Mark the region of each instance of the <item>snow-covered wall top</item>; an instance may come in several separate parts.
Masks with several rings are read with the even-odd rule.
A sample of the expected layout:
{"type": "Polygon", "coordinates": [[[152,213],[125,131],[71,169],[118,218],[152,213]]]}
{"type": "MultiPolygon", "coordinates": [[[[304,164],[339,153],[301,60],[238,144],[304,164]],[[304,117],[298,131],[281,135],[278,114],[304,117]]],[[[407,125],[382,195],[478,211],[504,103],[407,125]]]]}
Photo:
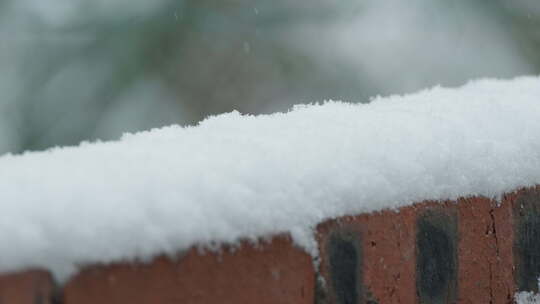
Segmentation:
{"type": "Polygon", "coordinates": [[[125,136],[117,142],[84,143],[77,147],[61,148],[21,155],[6,155],[0,158],[0,272],[30,267],[48,267],[62,280],[81,263],[106,262],[126,258],[147,258],[159,253],[172,253],[200,243],[234,242],[241,238],[253,238],[288,231],[299,244],[313,252],[312,227],[327,218],[402,206],[426,199],[449,199],[470,195],[497,196],[518,187],[540,183],[540,78],[528,77],[509,81],[487,80],[476,81],[457,89],[433,88],[413,95],[376,98],[369,104],[351,104],[338,102],[296,107],[290,112],[259,116],[244,116],[235,112],[209,118],[195,127],[171,127],[125,136]]]}

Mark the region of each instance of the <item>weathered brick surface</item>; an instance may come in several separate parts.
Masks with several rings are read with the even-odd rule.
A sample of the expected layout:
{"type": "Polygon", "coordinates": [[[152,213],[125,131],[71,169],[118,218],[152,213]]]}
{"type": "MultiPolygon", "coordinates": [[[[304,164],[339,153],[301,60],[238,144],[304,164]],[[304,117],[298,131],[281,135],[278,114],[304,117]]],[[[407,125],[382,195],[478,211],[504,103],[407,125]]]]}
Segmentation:
{"type": "Polygon", "coordinates": [[[160,257],[150,264],[120,264],[90,267],[77,275],[65,286],[63,300],[64,304],[114,304],[205,303],[228,303],[233,304],[250,303],[285,303],[298,304],[315,302],[313,289],[315,276],[311,257],[300,249],[293,246],[288,237],[275,237],[272,242],[254,246],[244,242],[239,249],[232,251],[225,251],[221,254],[211,253],[201,254],[195,249],[189,251],[177,261],[164,257],[160,257]]]}
{"type": "Polygon", "coordinates": [[[412,303],[416,301],[415,284],[415,258],[414,245],[415,235],[414,216],[415,212],[414,208],[407,208],[398,213],[393,211],[377,212],[363,217],[366,227],[364,242],[365,253],[364,268],[364,277],[363,281],[367,289],[372,293],[372,297],[380,303],[412,303]]]}
{"type": "Polygon", "coordinates": [[[324,290],[326,298],[319,302],[340,303],[339,292],[333,278],[330,249],[334,235],[353,242],[355,246],[359,266],[356,276],[357,292],[356,296],[358,303],[419,303],[510,303],[515,290],[513,270],[513,204],[504,200],[501,205],[487,198],[467,198],[454,202],[425,202],[402,208],[398,212],[386,211],[350,217],[344,217],[322,223],[318,228],[318,239],[320,244],[321,258],[320,272],[326,283],[324,290]],[[429,227],[426,231],[419,230],[422,225],[429,227]],[[422,254],[426,255],[422,266],[422,254]],[[426,296],[422,288],[428,291],[426,296]]]}
{"type": "Polygon", "coordinates": [[[320,272],[319,282],[317,293],[316,303],[320,304],[335,303],[358,303],[364,300],[366,292],[363,288],[362,280],[363,276],[363,235],[365,230],[359,217],[344,217],[322,223],[317,228],[317,235],[321,259],[319,272],[320,272]]]}
{"type": "Polygon", "coordinates": [[[355,299],[359,303],[414,303],[416,298],[415,286],[414,225],[414,208],[409,208],[399,213],[388,211],[377,212],[372,214],[341,218],[326,222],[318,226],[318,238],[320,246],[321,260],[320,272],[325,281],[324,290],[319,301],[329,303],[342,303],[344,299],[355,299]],[[352,278],[351,274],[343,273],[343,271],[332,259],[339,259],[339,255],[332,258],[331,250],[337,250],[334,239],[349,241],[354,244],[358,261],[355,279],[356,293],[343,296],[343,281],[347,282],[347,277],[352,278]],[[335,279],[340,276],[345,276],[340,281],[335,279]]]}
{"type": "Polygon", "coordinates": [[[512,206],[507,201],[499,205],[495,201],[485,198],[468,198],[459,200],[458,204],[459,218],[459,243],[458,252],[459,262],[458,287],[459,303],[508,303],[512,301],[514,289],[512,244],[513,240],[512,221],[512,206]]]}
{"type": "Polygon", "coordinates": [[[540,274],[540,186],[524,189],[505,195],[504,202],[512,206],[513,211],[514,229],[513,234],[514,238],[512,247],[514,251],[515,279],[517,289],[523,291],[533,291],[538,292],[538,278],[540,274]]]}
{"type": "Polygon", "coordinates": [[[457,218],[456,204],[452,202],[426,202],[416,205],[416,218],[415,222],[416,232],[415,248],[416,258],[416,290],[419,303],[439,304],[444,303],[454,303],[457,301],[458,289],[457,275],[459,264],[457,253],[458,243],[457,218]]]}
{"type": "Polygon", "coordinates": [[[0,275],[0,303],[4,304],[51,304],[54,296],[54,284],[51,276],[48,272],[39,270],[34,270],[16,273],[0,275]]]}

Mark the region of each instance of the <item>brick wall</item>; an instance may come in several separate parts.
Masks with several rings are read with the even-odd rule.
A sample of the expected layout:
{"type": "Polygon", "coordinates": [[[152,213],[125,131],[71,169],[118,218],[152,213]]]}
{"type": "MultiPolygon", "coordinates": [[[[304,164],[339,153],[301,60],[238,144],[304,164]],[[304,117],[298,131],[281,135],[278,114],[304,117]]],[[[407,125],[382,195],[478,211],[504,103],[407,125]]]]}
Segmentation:
{"type": "Polygon", "coordinates": [[[287,235],[276,236],[270,241],[255,245],[246,242],[231,248],[225,247],[221,253],[204,252],[194,249],[180,254],[175,258],[160,256],[150,263],[119,263],[107,265],[91,265],[84,268],[63,286],[56,286],[47,271],[36,270],[0,276],[0,303],[31,304],[48,303],[56,304],[117,303],[144,304],[171,303],[378,303],[511,303],[516,290],[538,290],[537,278],[540,273],[540,186],[505,194],[501,203],[482,197],[463,198],[457,201],[439,202],[423,202],[394,211],[385,211],[339,218],[320,223],[316,230],[321,256],[320,263],[316,270],[310,256],[293,244],[287,235]]]}

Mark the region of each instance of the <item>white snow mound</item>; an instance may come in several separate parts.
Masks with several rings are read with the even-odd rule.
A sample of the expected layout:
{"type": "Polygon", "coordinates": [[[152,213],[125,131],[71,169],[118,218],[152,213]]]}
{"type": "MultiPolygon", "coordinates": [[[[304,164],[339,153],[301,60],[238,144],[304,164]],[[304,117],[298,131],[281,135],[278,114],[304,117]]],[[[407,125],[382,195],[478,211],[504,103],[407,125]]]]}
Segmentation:
{"type": "Polygon", "coordinates": [[[310,252],[316,252],[311,231],[316,224],[328,218],[402,206],[426,199],[454,199],[461,196],[478,195],[496,197],[507,191],[540,183],[540,77],[523,77],[508,81],[494,80],[474,81],[458,89],[434,88],[410,95],[377,98],[367,105],[328,101],[321,105],[299,106],[287,113],[256,116],[242,115],[235,112],[208,118],[195,127],[173,126],[125,136],[114,142],[84,143],[77,147],[57,148],[46,151],[0,157],[0,272],[34,267],[47,267],[61,280],[65,279],[81,264],[139,258],[146,259],[160,253],[174,253],[197,244],[235,242],[242,238],[251,239],[289,231],[296,242],[310,252]]]}

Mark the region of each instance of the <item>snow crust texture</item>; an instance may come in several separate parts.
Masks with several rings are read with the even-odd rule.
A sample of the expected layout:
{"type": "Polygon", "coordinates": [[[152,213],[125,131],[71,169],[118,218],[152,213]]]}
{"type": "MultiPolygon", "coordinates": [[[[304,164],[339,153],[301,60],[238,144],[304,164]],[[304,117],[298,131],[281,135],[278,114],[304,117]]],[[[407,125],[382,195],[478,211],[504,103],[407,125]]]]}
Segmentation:
{"type": "Polygon", "coordinates": [[[82,264],[130,259],[147,259],[159,253],[176,253],[196,245],[212,246],[224,242],[233,243],[241,239],[254,239],[289,231],[296,243],[315,255],[316,251],[313,230],[316,224],[328,218],[403,206],[427,199],[441,200],[476,195],[496,197],[507,191],[540,183],[540,77],[524,77],[511,80],[478,80],[457,89],[433,88],[412,95],[375,98],[368,105],[337,102],[295,107],[291,112],[249,117],[235,112],[208,118],[195,127],[173,126],[125,136],[114,142],[83,143],[77,147],[56,148],[46,151],[0,157],[0,272],[33,267],[47,267],[62,281],[82,264]]]}

